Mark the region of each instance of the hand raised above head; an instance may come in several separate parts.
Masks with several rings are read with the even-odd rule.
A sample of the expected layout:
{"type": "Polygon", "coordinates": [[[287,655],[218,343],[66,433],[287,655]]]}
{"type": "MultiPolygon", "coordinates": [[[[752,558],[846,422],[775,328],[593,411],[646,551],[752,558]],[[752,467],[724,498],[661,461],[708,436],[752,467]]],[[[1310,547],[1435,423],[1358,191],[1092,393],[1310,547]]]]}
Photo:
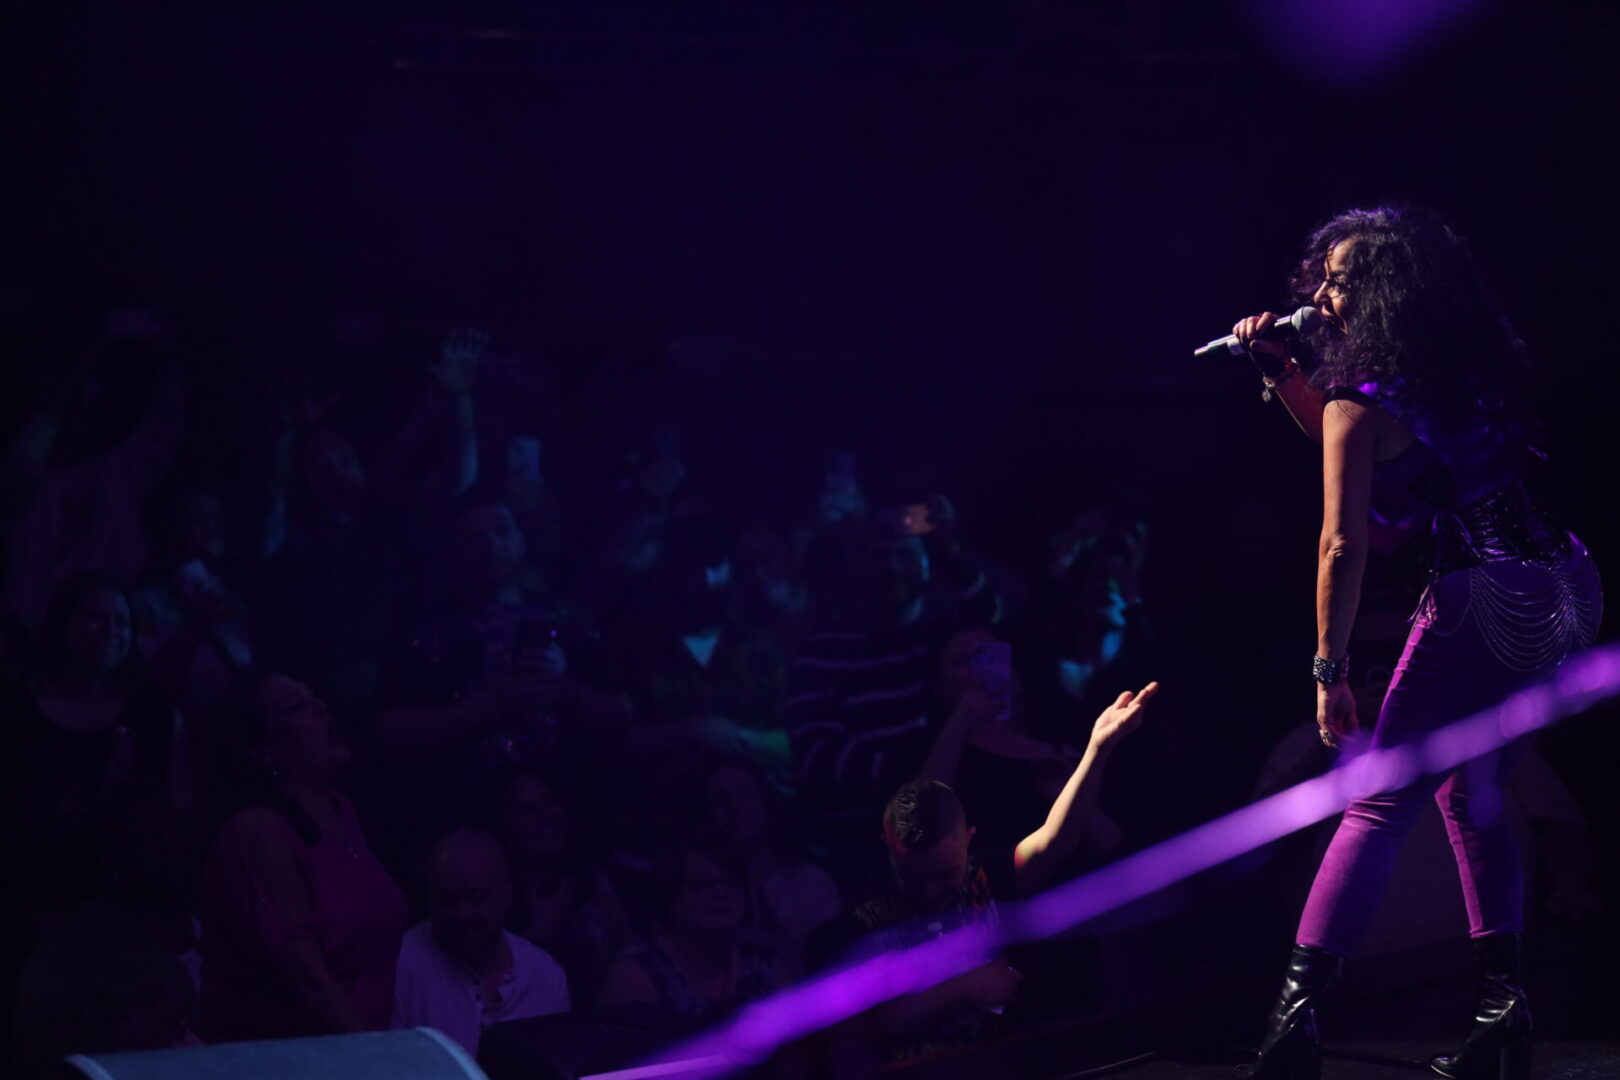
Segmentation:
{"type": "Polygon", "coordinates": [[[1125,691],[1107,708],[1099,716],[1092,730],[1090,745],[1095,750],[1104,751],[1110,749],[1140,724],[1144,710],[1159,691],[1159,685],[1156,681],[1150,683],[1139,692],[1125,691]]]}

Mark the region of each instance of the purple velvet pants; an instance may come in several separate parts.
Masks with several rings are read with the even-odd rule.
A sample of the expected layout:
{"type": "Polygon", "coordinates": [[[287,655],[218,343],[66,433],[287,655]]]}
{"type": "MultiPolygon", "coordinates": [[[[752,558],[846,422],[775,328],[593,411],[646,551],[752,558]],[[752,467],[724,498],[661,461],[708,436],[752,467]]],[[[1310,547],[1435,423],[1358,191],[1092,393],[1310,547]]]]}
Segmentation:
{"type": "MultiPolygon", "coordinates": [[[[1376,746],[1398,746],[1490,706],[1518,688],[1549,676],[1572,652],[1594,640],[1601,615],[1601,584],[1589,554],[1577,539],[1568,558],[1555,567],[1506,561],[1453,572],[1437,580],[1420,608],[1378,716],[1372,740],[1376,746]]],[[[1357,801],[1348,807],[1316,875],[1297,933],[1296,942],[1344,954],[1350,953],[1372,922],[1400,845],[1430,797],[1439,803],[1458,867],[1472,938],[1523,930],[1523,881],[1518,845],[1502,805],[1502,784],[1516,757],[1511,748],[1472,761],[1448,775],[1427,776],[1407,787],[1357,801]]]]}

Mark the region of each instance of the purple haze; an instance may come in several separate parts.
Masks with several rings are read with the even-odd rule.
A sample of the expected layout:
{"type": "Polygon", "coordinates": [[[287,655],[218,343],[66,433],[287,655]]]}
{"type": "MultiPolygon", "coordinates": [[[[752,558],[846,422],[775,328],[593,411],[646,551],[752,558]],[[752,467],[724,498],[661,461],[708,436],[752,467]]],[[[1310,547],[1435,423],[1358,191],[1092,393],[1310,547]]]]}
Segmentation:
{"type": "Polygon", "coordinates": [[[1387,75],[1479,6],[1477,0],[1342,0],[1336,3],[1322,3],[1317,0],[1248,0],[1242,7],[1257,35],[1285,63],[1309,80],[1340,88],[1353,88],[1387,75]]]}

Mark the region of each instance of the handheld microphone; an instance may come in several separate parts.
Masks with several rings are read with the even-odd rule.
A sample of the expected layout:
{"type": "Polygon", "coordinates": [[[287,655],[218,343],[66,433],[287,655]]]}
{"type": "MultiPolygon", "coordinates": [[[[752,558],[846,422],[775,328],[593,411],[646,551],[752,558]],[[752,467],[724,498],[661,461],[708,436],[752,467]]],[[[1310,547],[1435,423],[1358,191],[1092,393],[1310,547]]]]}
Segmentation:
{"type": "MultiPolygon", "coordinates": [[[[1323,317],[1315,307],[1307,305],[1301,307],[1288,317],[1278,320],[1259,336],[1262,340],[1281,341],[1291,341],[1313,332],[1321,323],[1323,317]]],[[[1224,354],[1240,355],[1247,351],[1234,334],[1211,341],[1193,352],[1194,360],[1208,360],[1224,354]]]]}

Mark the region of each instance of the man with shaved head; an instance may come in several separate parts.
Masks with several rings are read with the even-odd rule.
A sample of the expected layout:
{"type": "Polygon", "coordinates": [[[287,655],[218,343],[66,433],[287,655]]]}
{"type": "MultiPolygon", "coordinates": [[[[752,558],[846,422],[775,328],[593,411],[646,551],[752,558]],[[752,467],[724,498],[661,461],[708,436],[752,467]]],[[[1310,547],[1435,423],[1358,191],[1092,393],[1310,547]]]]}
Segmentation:
{"type": "Polygon", "coordinates": [[[436,1027],[475,1055],[483,1026],[493,1023],[567,1011],[571,1008],[564,971],[551,956],[528,941],[503,929],[512,900],[512,886],[504,850],[492,835],[475,829],[460,829],[446,835],[433,850],[429,869],[430,919],[406,933],[398,961],[393,1027],[436,1027]]]}

